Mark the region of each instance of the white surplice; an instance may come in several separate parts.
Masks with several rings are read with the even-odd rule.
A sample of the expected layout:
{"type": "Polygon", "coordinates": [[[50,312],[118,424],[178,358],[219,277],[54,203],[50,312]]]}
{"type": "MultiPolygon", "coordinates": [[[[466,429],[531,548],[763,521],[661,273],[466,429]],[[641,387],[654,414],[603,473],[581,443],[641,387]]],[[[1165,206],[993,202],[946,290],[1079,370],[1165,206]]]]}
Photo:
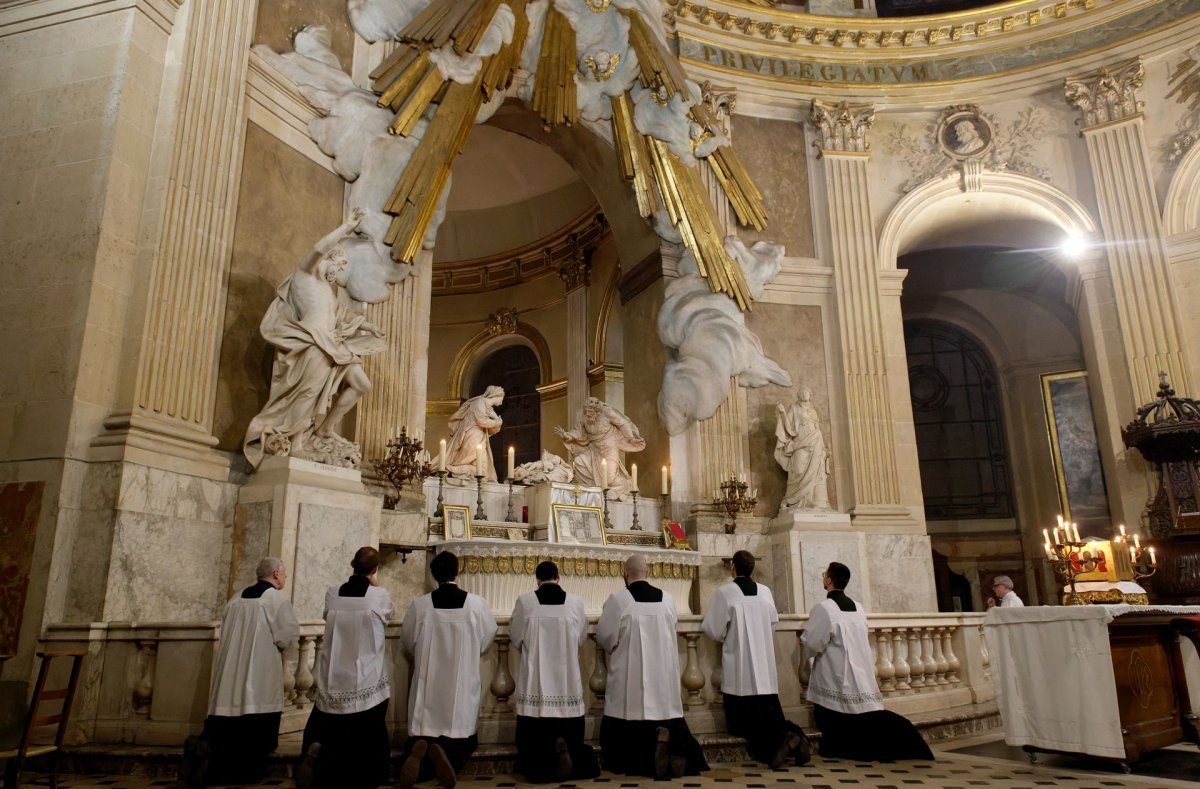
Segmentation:
{"type": "Polygon", "coordinates": [[[682,717],[679,661],[676,638],[677,612],[671,595],[663,590],[661,603],[636,602],[626,588],[610,596],[605,603],[596,630],[596,640],[608,654],[608,672],[604,714],[610,717],[628,720],[664,720],[682,717]]]}
{"type": "Polygon", "coordinates": [[[579,650],[587,637],[587,618],[582,598],[568,592],[562,605],[542,605],[535,592],[527,592],[517,599],[510,622],[510,636],[512,647],[518,654],[520,660],[516,688],[516,715],[549,718],[572,718],[584,715],[585,709],[579,663],[579,650]]]}
{"type": "Polygon", "coordinates": [[[855,611],[842,611],[832,599],[826,599],[813,609],[801,639],[808,657],[814,658],[807,693],[807,701],[835,711],[854,714],[884,709],[875,675],[875,661],[869,640],[867,620],[861,604],[855,601],[855,611]]]}
{"type": "Polygon", "coordinates": [[[476,733],[481,696],[480,657],[489,647],[497,631],[497,623],[487,603],[480,596],[468,593],[462,609],[435,609],[430,594],[412,600],[404,616],[400,639],[402,647],[412,660],[413,674],[408,703],[409,734],[416,736],[466,738],[476,733]]]}
{"type": "Polygon", "coordinates": [[[711,639],[722,643],[722,693],[738,696],[778,694],[778,683],[773,634],[779,618],[771,591],[766,585],[756,584],[756,594],[748,597],[735,582],[731,582],[718,588],[710,602],[701,627],[711,639]]]}
{"type": "Polygon", "coordinates": [[[325,635],[320,650],[316,679],[318,690],[314,705],[321,711],[332,714],[352,714],[372,708],[390,697],[390,691],[385,652],[385,630],[387,622],[394,616],[394,606],[387,590],[381,587],[368,586],[364,597],[339,597],[340,585],[331,587],[327,592],[325,602],[325,635]]]}
{"type": "Polygon", "coordinates": [[[209,715],[230,716],[280,712],[283,708],[283,676],[281,651],[298,641],[299,627],[290,602],[286,595],[274,588],[268,588],[257,598],[243,598],[240,593],[227,604],[220,634],[220,644],[214,668],[209,707],[209,715]]]}
{"type": "Polygon", "coordinates": [[[1019,596],[1013,591],[1011,590],[1003,596],[999,602],[1000,606],[1008,608],[1025,607],[1025,605],[1019,596]]]}

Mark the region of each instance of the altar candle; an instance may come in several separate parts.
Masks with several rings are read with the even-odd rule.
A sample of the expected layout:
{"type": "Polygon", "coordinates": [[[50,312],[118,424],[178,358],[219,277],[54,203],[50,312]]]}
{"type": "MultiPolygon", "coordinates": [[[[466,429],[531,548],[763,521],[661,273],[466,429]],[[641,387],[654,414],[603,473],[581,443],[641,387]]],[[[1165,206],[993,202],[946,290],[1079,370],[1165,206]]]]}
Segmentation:
{"type": "Polygon", "coordinates": [[[661,491],[663,495],[669,494],[668,481],[668,467],[664,465],[661,469],[661,491]]]}
{"type": "Polygon", "coordinates": [[[1056,544],[1061,544],[1062,540],[1060,538],[1060,528],[1056,526],[1053,530],[1053,542],[1056,544]]]}
{"type": "Polygon", "coordinates": [[[1126,528],[1124,524],[1120,524],[1119,527],[1119,531],[1121,536],[1124,537],[1126,536],[1126,528]]]}
{"type": "Polygon", "coordinates": [[[1131,545],[1129,549],[1131,562],[1132,563],[1136,564],[1136,549],[1131,545]]]}
{"type": "Polygon", "coordinates": [[[445,472],[446,468],[445,464],[446,450],[446,439],[440,439],[440,451],[438,461],[438,472],[445,472]]]}
{"type": "Polygon", "coordinates": [[[1134,547],[1136,549],[1140,549],[1140,538],[1138,534],[1133,535],[1134,547]]]}
{"type": "Polygon", "coordinates": [[[1156,556],[1154,547],[1149,547],[1150,559],[1150,566],[1156,566],[1156,556]]]}
{"type": "Polygon", "coordinates": [[[1045,544],[1048,549],[1051,545],[1051,541],[1048,529],[1043,528],[1043,531],[1045,539],[1045,544]]]}
{"type": "Polygon", "coordinates": [[[515,462],[515,447],[511,446],[508,449],[508,460],[507,479],[511,480],[514,476],[515,462]]]}
{"type": "Polygon", "coordinates": [[[477,444],[476,459],[476,476],[484,476],[485,460],[483,443],[477,444]]]}
{"type": "Polygon", "coordinates": [[[633,490],[638,490],[638,468],[636,463],[632,465],[631,470],[632,486],[633,490]]]}
{"type": "Polygon", "coordinates": [[[603,489],[607,489],[608,485],[608,468],[606,459],[602,459],[600,471],[600,487],[603,489]]]}
{"type": "Polygon", "coordinates": [[[1078,530],[1077,523],[1073,523],[1071,524],[1075,542],[1082,542],[1079,531],[1078,530]]]}

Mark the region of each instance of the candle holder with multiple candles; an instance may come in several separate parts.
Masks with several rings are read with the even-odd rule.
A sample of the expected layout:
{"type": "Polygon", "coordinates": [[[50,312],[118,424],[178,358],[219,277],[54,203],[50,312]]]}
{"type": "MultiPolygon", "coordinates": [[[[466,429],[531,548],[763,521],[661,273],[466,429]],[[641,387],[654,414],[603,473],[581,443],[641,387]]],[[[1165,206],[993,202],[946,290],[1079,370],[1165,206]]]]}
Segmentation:
{"type": "Polygon", "coordinates": [[[721,494],[714,497],[714,505],[728,516],[729,520],[725,525],[726,534],[733,534],[736,529],[736,516],[740,513],[749,513],[753,512],[757,503],[757,489],[751,489],[743,476],[732,475],[720,485],[721,494]]]}
{"type": "Polygon", "coordinates": [[[1111,540],[1081,536],[1076,523],[1066,521],[1060,514],[1056,528],[1043,530],[1045,540],[1044,549],[1049,563],[1063,583],[1063,605],[1110,604],[1148,605],[1147,592],[1136,582],[1154,574],[1158,568],[1154,547],[1142,543],[1139,535],[1129,535],[1123,524],[1111,540]]]}

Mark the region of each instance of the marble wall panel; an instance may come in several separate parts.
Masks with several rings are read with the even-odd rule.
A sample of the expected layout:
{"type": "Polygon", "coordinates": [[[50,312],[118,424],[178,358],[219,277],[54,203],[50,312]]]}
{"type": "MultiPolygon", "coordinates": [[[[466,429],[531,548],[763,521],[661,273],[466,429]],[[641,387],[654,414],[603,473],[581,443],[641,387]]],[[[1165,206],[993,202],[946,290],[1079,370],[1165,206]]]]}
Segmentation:
{"type": "Polygon", "coordinates": [[[14,654],[17,650],[17,642],[23,616],[33,558],[34,546],[45,483],[39,481],[0,484],[0,653],[14,654]]]}
{"type": "Polygon", "coordinates": [[[322,618],[325,593],[330,586],[343,583],[351,573],[350,562],[355,552],[361,547],[372,544],[370,516],[365,512],[314,503],[303,502],[299,505],[293,589],[293,605],[300,620],[322,618]]]}
{"type": "Polygon", "coordinates": [[[878,612],[927,612],[938,610],[933,581],[932,557],[929,537],[925,535],[897,534],[865,534],[873,604],[870,610],[878,612]]]}
{"type": "Polygon", "coordinates": [[[733,119],[732,140],[749,173],[762,193],[769,218],[767,229],[761,233],[750,229],[739,229],[739,236],[748,244],[763,239],[783,244],[789,257],[811,257],[815,256],[808,177],[805,128],[802,123],[788,120],[768,119],[734,114],[733,119]]]}
{"type": "MultiPolygon", "coordinates": [[[[803,386],[813,390],[813,402],[820,416],[827,450],[832,453],[832,433],[830,421],[830,377],[826,367],[821,307],[758,303],[747,317],[747,324],[761,340],[767,357],[773,359],[791,374],[794,386],[790,389],[773,386],[747,390],[747,417],[750,446],[750,470],[759,489],[756,514],[771,517],[777,514],[786,487],[787,475],[774,458],[776,415],[775,404],[793,402],[803,386]]],[[[827,480],[831,508],[837,509],[836,478],[831,474],[827,480]]]]}
{"type": "MultiPolygon", "coordinates": [[[[273,353],[259,333],[258,326],[280,283],[291,274],[321,236],[336,227],[342,219],[343,181],[335,174],[327,171],[251,122],[247,134],[221,345],[214,427],[220,449],[240,452],[246,426],[267,400],[273,353]]],[[[339,13],[344,13],[344,4],[333,4],[339,13]]]]}
{"type": "MultiPolygon", "coordinates": [[[[242,503],[237,506],[234,523],[230,573],[231,577],[229,595],[255,582],[257,562],[270,554],[270,544],[273,502],[268,501],[242,503]]],[[[290,572],[295,568],[287,568],[290,572]]]]}
{"type": "MultiPolygon", "coordinates": [[[[850,568],[852,576],[846,591],[849,596],[858,601],[869,611],[891,611],[886,607],[880,607],[876,599],[876,586],[873,575],[874,565],[869,563],[863,534],[850,532],[801,532],[796,535],[801,561],[799,576],[802,580],[803,604],[803,614],[827,597],[822,582],[822,574],[831,562],[836,561],[846,565],[850,568]]],[[[936,610],[936,605],[930,608],[896,610],[936,610]]],[[[926,577],[932,571],[926,569],[926,577]]]]}
{"type": "Polygon", "coordinates": [[[324,26],[330,33],[332,51],[336,54],[343,69],[349,73],[352,62],[355,36],[346,11],[346,3],[326,0],[260,0],[253,42],[265,44],[278,52],[291,51],[293,34],[305,26],[324,26]]]}

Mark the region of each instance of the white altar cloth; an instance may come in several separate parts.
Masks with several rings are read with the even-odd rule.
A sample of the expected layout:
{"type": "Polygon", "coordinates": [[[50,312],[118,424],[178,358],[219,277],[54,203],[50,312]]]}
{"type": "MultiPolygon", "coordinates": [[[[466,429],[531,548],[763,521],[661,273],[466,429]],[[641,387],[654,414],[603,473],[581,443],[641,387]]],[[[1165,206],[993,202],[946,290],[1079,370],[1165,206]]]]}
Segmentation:
{"type": "MultiPolygon", "coordinates": [[[[1117,616],[1133,614],[1200,616],[1200,607],[1166,606],[1088,605],[1084,606],[1035,606],[1020,608],[991,608],[985,620],[984,628],[999,709],[1004,724],[1006,744],[1121,759],[1125,758],[1108,630],[1108,626],[1117,616]]],[[[1195,676],[1196,653],[1185,650],[1185,662],[1190,658],[1189,676],[1195,676]]],[[[1193,710],[1200,701],[1200,688],[1189,683],[1193,710]]]]}
{"type": "Polygon", "coordinates": [[[702,556],[691,551],[635,546],[592,546],[548,543],[537,541],[513,541],[481,538],[469,541],[430,540],[435,551],[451,550],[459,557],[460,585],[464,590],[483,596],[495,615],[504,616],[511,614],[518,596],[537,587],[533,571],[541,560],[554,560],[559,568],[563,588],[582,597],[588,614],[598,616],[607,597],[624,586],[622,575],[624,561],[632,553],[644,554],[650,573],[648,581],[672,595],[679,613],[695,613],[691,608],[691,589],[698,572],[702,556]]]}

